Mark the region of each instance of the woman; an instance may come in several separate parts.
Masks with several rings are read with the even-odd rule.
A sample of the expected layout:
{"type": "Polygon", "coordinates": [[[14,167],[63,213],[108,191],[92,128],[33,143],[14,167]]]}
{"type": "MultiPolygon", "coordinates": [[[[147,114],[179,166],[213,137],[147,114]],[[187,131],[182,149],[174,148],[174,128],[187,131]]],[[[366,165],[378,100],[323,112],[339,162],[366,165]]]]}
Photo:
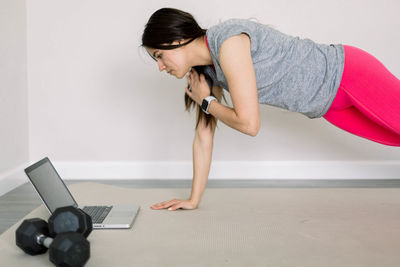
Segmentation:
{"type": "Polygon", "coordinates": [[[400,80],[388,71],[383,64],[367,52],[352,46],[337,44],[318,44],[308,39],[302,39],[284,34],[266,25],[246,20],[232,19],[214,26],[207,30],[201,28],[191,14],[176,9],[164,8],[153,13],[146,25],[142,38],[142,45],[156,61],[160,71],[164,70],[180,79],[187,77],[188,85],[185,89],[185,99],[186,109],[197,105],[197,116],[196,131],[193,148],[194,173],[191,196],[188,200],[174,199],[153,205],[152,209],[194,209],[199,205],[202,194],[205,188],[211,162],[213,135],[218,120],[235,129],[251,136],[256,136],[260,127],[259,103],[271,105],[300,113],[310,118],[318,118],[322,117],[334,125],[350,133],[372,141],[391,146],[400,146],[400,80]],[[230,92],[233,108],[221,104],[224,89],[230,92]]]}

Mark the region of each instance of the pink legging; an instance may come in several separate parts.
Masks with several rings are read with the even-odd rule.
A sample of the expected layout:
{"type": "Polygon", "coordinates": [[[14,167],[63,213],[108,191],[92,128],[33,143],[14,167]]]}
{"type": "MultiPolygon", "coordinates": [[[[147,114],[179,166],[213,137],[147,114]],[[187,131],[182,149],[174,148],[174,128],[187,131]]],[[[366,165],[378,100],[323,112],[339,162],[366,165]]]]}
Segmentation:
{"type": "Polygon", "coordinates": [[[370,54],[358,48],[352,46],[344,45],[345,55],[345,61],[342,79],[336,96],[331,106],[328,111],[323,117],[332,124],[346,131],[358,136],[383,144],[391,146],[400,146],[400,80],[395,77],[380,61],[370,54]]]}

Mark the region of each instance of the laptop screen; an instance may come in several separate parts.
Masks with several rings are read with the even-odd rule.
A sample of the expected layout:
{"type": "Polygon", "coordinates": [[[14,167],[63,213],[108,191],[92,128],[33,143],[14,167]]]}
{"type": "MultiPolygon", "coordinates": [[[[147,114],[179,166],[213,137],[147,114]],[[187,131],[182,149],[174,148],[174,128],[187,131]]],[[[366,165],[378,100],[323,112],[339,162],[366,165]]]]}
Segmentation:
{"type": "Polygon", "coordinates": [[[51,213],[53,213],[57,207],[72,206],[70,205],[77,207],[77,204],[66,186],[52,164],[48,158],[45,158],[40,161],[36,163],[25,169],[25,172],[34,186],[36,190],[51,213]]]}

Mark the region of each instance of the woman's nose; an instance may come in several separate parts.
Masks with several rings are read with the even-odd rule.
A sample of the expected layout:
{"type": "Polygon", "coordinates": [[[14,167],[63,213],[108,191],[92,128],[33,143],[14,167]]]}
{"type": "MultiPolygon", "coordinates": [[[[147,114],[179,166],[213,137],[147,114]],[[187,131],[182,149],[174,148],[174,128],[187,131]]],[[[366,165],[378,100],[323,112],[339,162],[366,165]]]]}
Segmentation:
{"type": "Polygon", "coordinates": [[[164,70],[166,67],[165,66],[160,59],[157,61],[159,69],[160,72],[164,70]]]}

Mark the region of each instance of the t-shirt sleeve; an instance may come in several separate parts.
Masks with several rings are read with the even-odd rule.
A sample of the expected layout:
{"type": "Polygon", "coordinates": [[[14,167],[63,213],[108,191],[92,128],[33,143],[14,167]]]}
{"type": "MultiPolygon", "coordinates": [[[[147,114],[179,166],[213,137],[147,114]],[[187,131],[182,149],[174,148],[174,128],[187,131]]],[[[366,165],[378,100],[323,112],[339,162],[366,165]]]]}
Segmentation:
{"type": "Polygon", "coordinates": [[[230,20],[225,22],[226,23],[219,24],[213,27],[211,31],[209,31],[208,36],[208,41],[209,39],[215,50],[216,55],[215,56],[219,59],[220,50],[223,43],[229,38],[233,36],[238,35],[242,33],[246,33],[250,37],[251,45],[251,49],[252,55],[257,49],[257,43],[256,36],[251,33],[255,31],[251,29],[252,25],[250,24],[244,24],[242,20],[239,24],[235,19],[230,20]]]}

